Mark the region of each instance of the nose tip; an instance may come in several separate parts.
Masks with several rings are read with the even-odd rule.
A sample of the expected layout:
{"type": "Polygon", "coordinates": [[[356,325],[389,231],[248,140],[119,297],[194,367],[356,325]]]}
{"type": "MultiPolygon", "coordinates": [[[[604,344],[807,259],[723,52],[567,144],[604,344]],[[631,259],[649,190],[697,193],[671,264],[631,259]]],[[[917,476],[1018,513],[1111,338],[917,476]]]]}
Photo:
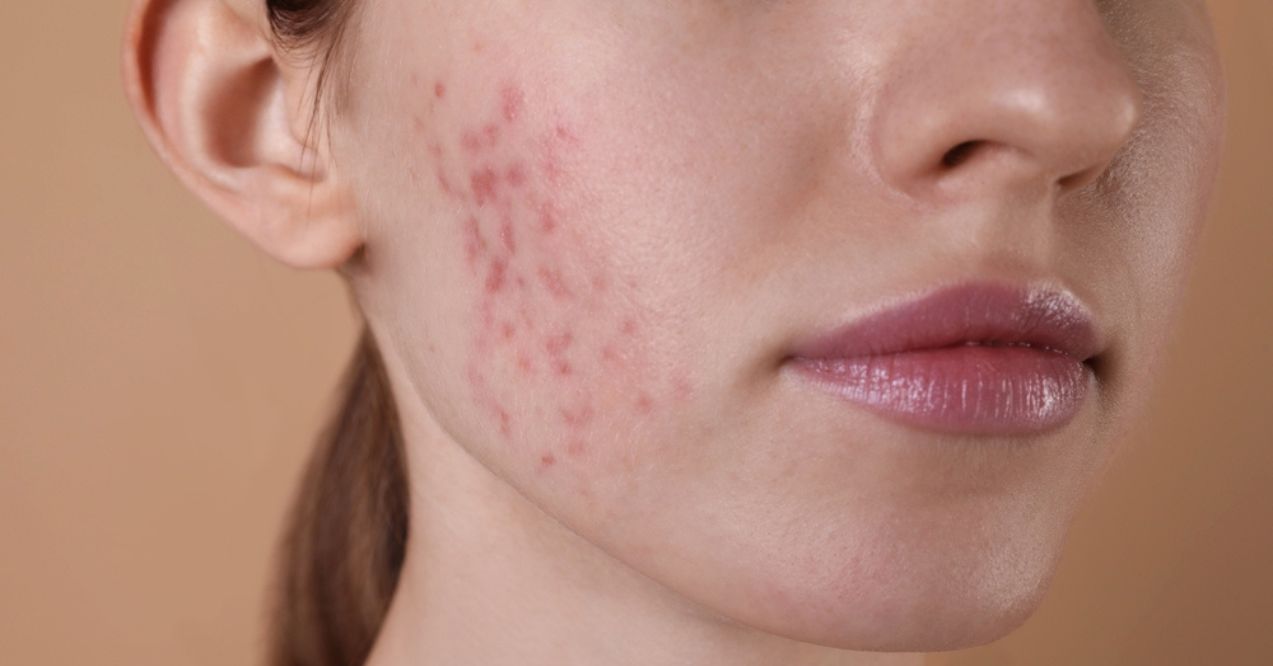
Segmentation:
{"type": "MultiPolygon", "coordinates": [[[[1141,93],[1124,58],[1108,35],[1092,3],[1084,2],[1028,3],[1034,9],[1013,15],[1012,24],[992,10],[960,12],[960,26],[975,31],[963,39],[932,41],[907,47],[878,99],[871,130],[877,169],[887,183],[913,197],[986,195],[1012,188],[1047,186],[1062,191],[1080,188],[1099,177],[1129,140],[1142,114],[1141,93]]],[[[956,2],[963,8],[998,3],[956,2]]]]}

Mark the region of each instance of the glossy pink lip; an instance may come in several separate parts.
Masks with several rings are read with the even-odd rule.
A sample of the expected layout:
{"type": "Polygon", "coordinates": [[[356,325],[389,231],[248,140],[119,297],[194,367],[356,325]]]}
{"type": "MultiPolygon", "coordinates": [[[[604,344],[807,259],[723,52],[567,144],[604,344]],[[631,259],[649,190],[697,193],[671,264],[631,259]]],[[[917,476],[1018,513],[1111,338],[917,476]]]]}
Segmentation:
{"type": "Polygon", "coordinates": [[[1072,419],[1084,404],[1094,374],[1088,362],[1102,347],[1087,309],[1069,293],[1041,288],[1025,288],[994,284],[968,284],[939,290],[919,299],[871,315],[797,345],[788,361],[817,387],[894,420],[932,430],[962,434],[1011,435],[1037,434],[1059,427],[1072,419]]]}

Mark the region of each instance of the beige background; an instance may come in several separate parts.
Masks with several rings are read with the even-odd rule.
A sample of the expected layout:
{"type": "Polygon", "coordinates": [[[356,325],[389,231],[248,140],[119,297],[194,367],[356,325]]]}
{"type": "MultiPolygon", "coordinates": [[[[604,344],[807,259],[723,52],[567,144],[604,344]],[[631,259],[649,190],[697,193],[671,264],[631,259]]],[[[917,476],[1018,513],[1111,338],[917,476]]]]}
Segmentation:
{"type": "MultiPolygon", "coordinates": [[[[205,211],[166,174],[134,128],[119,91],[116,54],[125,0],[2,0],[0,9],[0,303],[0,664],[245,664],[258,662],[269,553],[297,473],[355,336],[352,312],[335,276],[292,272],[273,263],[205,211]]],[[[985,649],[929,658],[933,665],[1273,664],[1273,218],[1273,4],[1265,0],[1222,0],[1213,4],[1232,84],[1231,143],[1171,367],[1135,449],[1083,511],[1047,603],[1019,632],[985,649]]]]}

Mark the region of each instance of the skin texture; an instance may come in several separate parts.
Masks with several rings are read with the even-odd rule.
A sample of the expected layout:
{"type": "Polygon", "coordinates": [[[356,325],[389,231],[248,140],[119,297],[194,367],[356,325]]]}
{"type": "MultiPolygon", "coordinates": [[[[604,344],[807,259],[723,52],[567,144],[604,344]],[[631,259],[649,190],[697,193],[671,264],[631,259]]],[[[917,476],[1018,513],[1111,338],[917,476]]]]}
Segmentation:
{"type": "Polygon", "coordinates": [[[308,67],[282,58],[237,112],[258,124],[252,139],[227,138],[213,132],[235,77],[250,77],[212,54],[181,51],[182,25],[212,25],[247,52],[264,24],[254,3],[188,0],[138,44],[133,97],[152,140],[187,183],[261,246],[294,266],[341,269],[382,347],[404,423],[413,491],[411,535],[402,582],[371,663],[736,664],[917,663],[914,654],[988,643],[1018,627],[1041,602],[1077,507],[1139,411],[1153,380],[1208,198],[1221,142],[1224,94],[1205,12],[1195,0],[1052,1],[588,0],[461,3],[381,0],[360,6],[343,50],[349,82],[321,140],[306,145],[308,67]],[[785,364],[794,342],[931,287],[977,279],[1046,283],[1069,289],[1092,309],[1105,344],[1094,389],[1077,418],[1045,434],[1018,438],[958,437],[901,426],[809,389],[785,364]],[[270,165],[294,164],[304,145],[315,166],[283,173],[270,165]],[[220,112],[186,117],[192,98],[220,112]],[[953,164],[942,159],[964,142],[977,142],[953,164]],[[278,222],[265,229],[258,210],[278,210],[278,222]]]}

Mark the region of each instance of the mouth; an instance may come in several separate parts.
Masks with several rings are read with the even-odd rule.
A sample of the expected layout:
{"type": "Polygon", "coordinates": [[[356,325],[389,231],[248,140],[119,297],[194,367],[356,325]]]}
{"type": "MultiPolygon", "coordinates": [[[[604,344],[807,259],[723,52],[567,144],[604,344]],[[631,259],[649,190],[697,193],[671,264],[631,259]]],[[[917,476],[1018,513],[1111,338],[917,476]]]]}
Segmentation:
{"type": "Polygon", "coordinates": [[[810,386],[897,422],[918,428],[956,434],[987,435],[1037,435],[1056,429],[1071,421],[1084,406],[1096,375],[1095,363],[1103,346],[1089,310],[1072,294],[1054,289],[975,283],[941,289],[919,298],[873,313],[797,344],[786,361],[810,386]]]}

